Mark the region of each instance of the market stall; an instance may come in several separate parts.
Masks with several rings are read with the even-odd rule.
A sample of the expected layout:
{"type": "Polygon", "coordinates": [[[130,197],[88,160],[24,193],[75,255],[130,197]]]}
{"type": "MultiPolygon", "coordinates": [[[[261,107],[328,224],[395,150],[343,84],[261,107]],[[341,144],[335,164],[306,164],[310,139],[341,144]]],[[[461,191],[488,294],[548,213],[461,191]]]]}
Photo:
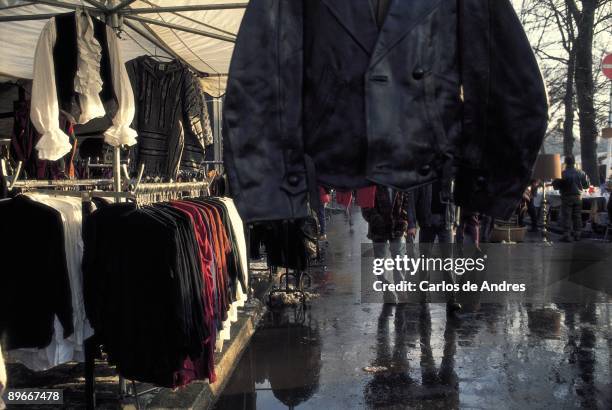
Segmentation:
{"type": "Polygon", "coordinates": [[[127,393],[125,379],[134,380],[131,392],[138,399],[135,381],[175,388],[196,380],[216,381],[216,356],[233,336],[231,329],[249,296],[249,273],[244,226],[220,179],[222,152],[220,139],[221,103],[234,40],[246,4],[217,1],[183,1],[165,7],[150,1],[46,1],[0,1],[0,72],[3,118],[0,173],[1,187],[2,249],[15,257],[3,266],[1,337],[6,356],[40,372],[71,361],[85,362],[86,405],[95,407],[95,361],[102,346],[109,363],[116,366],[123,394],[127,393]],[[34,307],[20,306],[32,295],[40,302],[34,307]],[[23,248],[34,231],[43,239],[23,248]],[[35,322],[35,332],[19,324],[35,322]],[[41,258],[27,258],[33,252],[41,258]]]}

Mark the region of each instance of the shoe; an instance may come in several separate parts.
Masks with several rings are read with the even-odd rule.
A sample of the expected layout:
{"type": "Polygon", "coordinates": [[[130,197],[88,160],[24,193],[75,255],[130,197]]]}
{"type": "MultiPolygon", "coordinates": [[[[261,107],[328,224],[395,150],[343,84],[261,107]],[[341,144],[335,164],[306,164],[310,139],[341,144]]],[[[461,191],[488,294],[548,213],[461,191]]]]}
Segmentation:
{"type": "Polygon", "coordinates": [[[462,306],[460,303],[454,302],[448,302],[446,306],[447,314],[447,315],[451,315],[457,313],[462,310],[462,306]]]}

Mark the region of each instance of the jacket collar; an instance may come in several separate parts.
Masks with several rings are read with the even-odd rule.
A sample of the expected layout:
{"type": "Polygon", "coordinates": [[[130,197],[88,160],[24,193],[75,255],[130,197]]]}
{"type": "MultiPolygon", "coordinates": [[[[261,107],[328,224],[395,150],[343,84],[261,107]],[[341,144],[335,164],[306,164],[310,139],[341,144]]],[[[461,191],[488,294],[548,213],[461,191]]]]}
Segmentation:
{"type": "Polygon", "coordinates": [[[353,38],[371,57],[370,66],[374,66],[379,61],[419,23],[438,6],[441,0],[391,0],[388,12],[382,27],[379,32],[369,0],[322,0],[353,38]]]}
{"type": "Polygon", "coordinates": [[[379,34],[374,50],[371,57],[370,68],[375,65],[396,45],[411,31],[429,15],[432,11],[438,7],[441,0],[413,0],[409,1],[403,0],[391,0],[389,10],[379,34]]]}
{"type": "Polygon", "coordinates": [[[352,37],[364,50],[369,55],[371,55],[376,43],[378,35],[378,29],[369,0],[322,0],[339,22],[352,37]]]}

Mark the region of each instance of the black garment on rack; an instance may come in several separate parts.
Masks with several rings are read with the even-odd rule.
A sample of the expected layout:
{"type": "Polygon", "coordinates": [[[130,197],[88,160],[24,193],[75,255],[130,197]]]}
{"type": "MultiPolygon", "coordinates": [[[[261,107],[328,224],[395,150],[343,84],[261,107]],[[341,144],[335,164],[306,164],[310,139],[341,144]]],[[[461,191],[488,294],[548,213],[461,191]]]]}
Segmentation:
{"type": "Polygon", "coordinates": [[[32,200],[22,194],[12,199],[0,201],[0,248],[4,256],[0,273],[0,335],[7,350],[21,348],[44,348],[51,342],[54,331],[54,320],[56,315],[63,328],[63,337],[69,337],[73,332],[73,312],[70,283],[66,259],[63,224],[60,213],[51,207],[32,200]],[[35,255],[29,245],[33,240],[44,241],[45,246],[39,246],[35,255]]]}
{"type": "Polygon", "coordinates": [[[138,132],[139,144],[132,153],[134,167],[145,164],[145,176],[157,176],[175,179],[180,169],[192,170],[202,170],[201,163],[204,159],[206,142],[212,134],[208,114],[203,99],[203,92],[197,78],[185,65],[178,61],[166,62],[159,62],[148,56],[143,56],[125,63],[135,96],[136,114],[133,126],[138,132]]]}
{"type": "Polygon", "coordinates": [[[125,377],[175,388],[175,376],[186,358],[196,359],[203,355],[203,341],[209,332],[204,325],[202,294],[202,272],[195,258],[197,254],[193,227],[186,216],[166,205],[148,206],[138,210],[132,205],[119,204],[106,207],[93,213],[87,221],[84,238],[85,250],[83,263],[85,304],[88,317],[111,362],[117,365],[118,371],[125,377]]]}

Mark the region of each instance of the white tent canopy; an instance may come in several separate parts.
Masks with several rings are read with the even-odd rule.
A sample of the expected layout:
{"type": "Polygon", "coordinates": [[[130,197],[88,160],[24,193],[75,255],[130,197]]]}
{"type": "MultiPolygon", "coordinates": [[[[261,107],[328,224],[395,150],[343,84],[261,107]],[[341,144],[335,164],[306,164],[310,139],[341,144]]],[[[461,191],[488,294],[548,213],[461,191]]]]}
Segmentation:
{"type": "Polygon", "coordinates": [[[226,79],[236,34],[243,16],[247,0],[185,0],[179,1],[153,0],[0,0],[0,77],[32,79],[34,51],[40,32],[52,14],[65,13],[76,7],[84,7],[94,16],[115,15],[112,26],[120,26],[120,42],[123,55],[126,61],[144,54],[169,56],[179,58],[197,72],[203,73],[202,81],[207,92],[216,97],[224,92],[226,79]]]}

